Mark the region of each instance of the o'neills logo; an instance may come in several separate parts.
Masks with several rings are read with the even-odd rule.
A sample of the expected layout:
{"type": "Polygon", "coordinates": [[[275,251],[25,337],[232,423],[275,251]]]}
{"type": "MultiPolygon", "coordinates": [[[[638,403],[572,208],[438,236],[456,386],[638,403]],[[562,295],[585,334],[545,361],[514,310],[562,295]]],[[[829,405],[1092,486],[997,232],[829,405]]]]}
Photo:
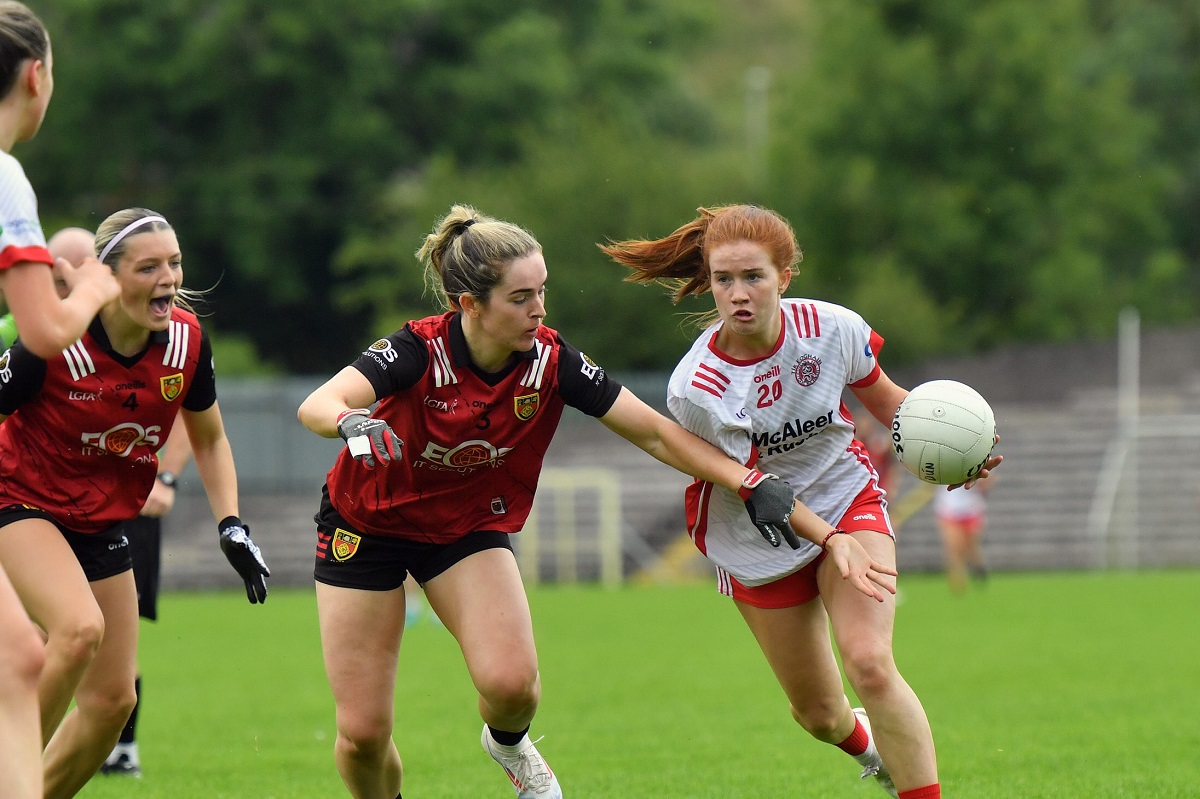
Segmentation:
{"type": "Polygon", "coordinates": [[[539,394],[534,393],[532,394],[514,397],[514,412],[517,418],[523,421],[527,421],[535,415],[539,406],[539,394]]]}
{"type": "Polygon", "coordinates": [[[339,528],[337,528],[331,542],[331,550],[336,561],[346,561],[356,553],[361,541],[361,536],[355,534],[339,528]]]}
{"type": "Polygon", "coordinates": [[[781,372],[781,368],[779,364],[777,364],[771,369],[763,374],[756,374],[753,381],[757,384],[780,376],[781,372]]]}

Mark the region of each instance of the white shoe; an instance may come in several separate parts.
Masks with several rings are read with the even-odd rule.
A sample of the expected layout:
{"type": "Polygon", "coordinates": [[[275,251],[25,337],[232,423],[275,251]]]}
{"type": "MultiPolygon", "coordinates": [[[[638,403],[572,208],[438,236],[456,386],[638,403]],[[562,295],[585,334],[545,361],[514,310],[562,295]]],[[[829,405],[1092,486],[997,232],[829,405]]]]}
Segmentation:
{"type": "Polygon", "coordinates": [[[514,746],[504,746],[494,741],[486,724],[482,730],[481,742],[483,747],[505,770],[513,785],[519,799],[562,799],[562,791],[555,776],[528,736],[524,737],[520,743],[514,746]]]}
{"type": "Polygon", "coordinates": [[[859,779],[874,777],[880,786],[894,799],[898,799],[898,793],[887,769],[877,751],[871,729],[870,722],[865,710],[861,708],[853,708],[853,712],[867,731],[869,738],[868,750],[864,754],[868,755],[870,759],[863,768],[859,779]]]}

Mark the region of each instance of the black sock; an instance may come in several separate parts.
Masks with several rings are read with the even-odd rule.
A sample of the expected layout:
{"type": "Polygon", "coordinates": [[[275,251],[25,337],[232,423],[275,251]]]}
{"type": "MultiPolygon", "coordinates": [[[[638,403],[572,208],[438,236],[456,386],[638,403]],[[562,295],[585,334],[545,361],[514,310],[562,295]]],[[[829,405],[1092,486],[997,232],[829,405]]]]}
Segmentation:
{"type": "Polygon", "coordinates": [[[136,739],[135,735],[138,711],[140,706],[141,692],[140,674],[135,680],[135,691],[137,700],[128,720],[120,735],[119,743],[128,744],[134,743],[136,739]]]}
{"type": "Polygon", "coordinates": [[[518,732],[511,732],[498,730],[490,725],[487,725],[493,740],[502,745],[509,746],[513,746],[517,744],[522,740],[529,730],[529,726],[518,732]]]}

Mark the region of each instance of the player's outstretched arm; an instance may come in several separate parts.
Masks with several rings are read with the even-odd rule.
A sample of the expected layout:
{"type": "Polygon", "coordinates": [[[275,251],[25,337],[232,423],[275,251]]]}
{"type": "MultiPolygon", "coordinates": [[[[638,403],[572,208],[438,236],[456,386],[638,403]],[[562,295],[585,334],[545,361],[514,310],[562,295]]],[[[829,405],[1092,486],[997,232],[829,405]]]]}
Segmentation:
{"type": "Polygon", "coordinates": [[[110,268],[91,257],[76,268],[61,258],[56,265],[71,291],[65,299],[60,299],[54,283],[53,273],[47,264],[30,262],[19,263],[0,273],[0,289],[4,293],[25,346],[36,355],[44,359],[53,358],[79,338],[102,307],[119,296],[120,288],[110,268]]]}
{"type": "Polygon", "coordinates": [[[827,533],[823,547],[833,561],[841,577],[864,594],[881,602],[885,600],[882,590],[892,594],[896,593],[895,579],[898,573],[896,569],[874,561],[860,543],[845,531],[834,530],[827,533]]]}
{"type": "Polygon", "coordinates": [[[300,406],[297,413],[298,419],[311,431],[327,438],[341,437],[345,440],[351,455],[364,467],[370,469],[377,465],[386,466],[398,457],[403,443],[394,433],[386,421],[372,417],[367,407],[376,401],[374,388],[364,375],[353,367],[346,367],[310,394],[300,406]]]}
{"type": "Polygon", "coordinates": [[[249,602],[258,604],[265,601],[267,591],[265,579],[270,573],[260,550],[249,537],[248,526],[238,517],[238,499],[236,471],[232,451],[224,430],[218,404],[214,402],[208,409],[198,412],[183,411],[182,415],[191,444],[197,471],[204,486],[214,517],[218,523],[220,546],[227,559],[243,580],[249,602]]]}

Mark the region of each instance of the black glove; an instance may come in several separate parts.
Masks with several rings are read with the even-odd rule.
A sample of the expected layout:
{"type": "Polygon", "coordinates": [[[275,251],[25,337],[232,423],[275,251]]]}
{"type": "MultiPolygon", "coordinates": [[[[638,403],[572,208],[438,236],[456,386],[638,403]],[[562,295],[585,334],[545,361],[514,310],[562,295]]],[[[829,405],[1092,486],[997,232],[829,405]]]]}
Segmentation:
{"type": "Polygon", "coordinates": [[[781,540],[785,540],[792,549],[799,549],[802,543],[791,528],[788,522],[793,509],[794,497],[791,485],[774,475],[752,470],[744,479],[738,494],[744,500],[748,515],[766,541],[773,547],[779,547],[781,540]]]}
{"type": "Polygon", "coordinates": [[[237,516],[230,516],[220,522],[219,527],[221,549],[230,563],[243,579],[249,601],[255,604],[264,603],[267,595],[267,589],[265,578],[271,576],[259,548],[250,538],[247,527],[237,516]]]}
{"type": "Polygon", "coordinates": [[[346,442],[351,455],[368,469],[374,468],[377,463],[385,465],[396,458],[403,444],[384,420],[372,418],[367,409],[350,409],[338,416],[337,427],[340,435],[346,442]]]}

